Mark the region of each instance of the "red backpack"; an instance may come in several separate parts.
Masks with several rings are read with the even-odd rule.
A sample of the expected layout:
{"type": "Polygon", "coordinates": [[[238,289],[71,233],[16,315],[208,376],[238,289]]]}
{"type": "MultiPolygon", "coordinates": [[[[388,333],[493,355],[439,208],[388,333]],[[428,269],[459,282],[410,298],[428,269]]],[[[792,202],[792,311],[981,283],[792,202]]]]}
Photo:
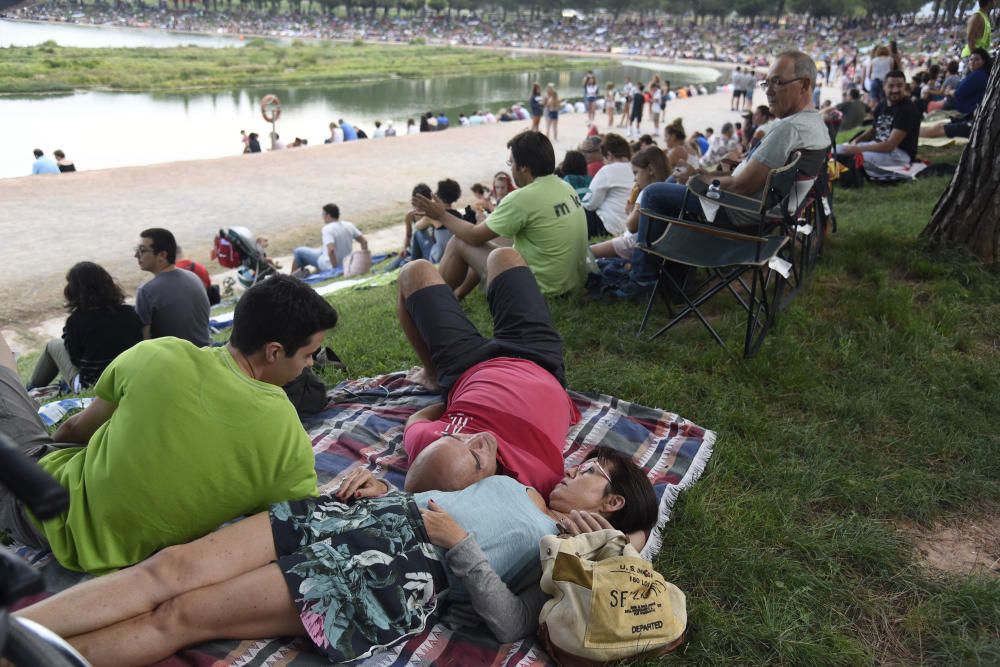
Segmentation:
{"type": "Polygon", "coordinates": [[[239,252],[225,236],[221,232],[216,235],[211,253],[212,259],[216,260],[222,266],[228,268],[237,268],[241,266],[242,262],[242,258],[239,252]]]}

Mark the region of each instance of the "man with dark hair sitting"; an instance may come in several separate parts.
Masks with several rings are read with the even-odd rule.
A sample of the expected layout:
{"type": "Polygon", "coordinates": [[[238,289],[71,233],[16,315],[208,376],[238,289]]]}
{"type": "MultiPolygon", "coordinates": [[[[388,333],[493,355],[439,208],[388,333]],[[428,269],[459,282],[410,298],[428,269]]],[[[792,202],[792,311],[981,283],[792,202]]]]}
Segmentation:
{"type": "Polygon", "coordinates": [[[211,343],[209,325],[210,304],[206,289],[199,277],[189,270],[177,270],[178,246],[174,236],[170,231],[160,228],[150,228],[140,232],[140,243],[135,247],[134,255],[140,268],[153,274],[153,278],[137,289],[135,308],[143,325],[143,337],[147,339],[169,336],[185,339],[198,346],[206,346],[211,343]]]}
{"type": "Polygon", "coordinates": [[[327,331],[337,323],[337,312],[308,286],[288,276],[274,276],[249,289],[236,306],[231,339],[226,347],[198,347],[174,337],[142,342],[115,358],[94,386],[96,398],[85,410],[71,417],[50,437],[37,414],[37,406],[22,388],[12,353],[0,336],[0,429],[70,492],[69,510],[58,518],[40,522],[9,492],[0,488],[0,531],[33,548],[50,548],[62,567],[97,574],[132,565],[166,546],[188,542],[207,533],[228,520],[266,508],[270,503],[316,495],[316,479],[311,442],[281,387],[311,365],[327,331]]]}
{"type": "Polygon", "coordinates": [[[836,149],[837,155],[851,155],[860,154],[864,157],[865,169],[869,176],[876,177],[883,175],[886,167],[907,167],[916,159],[922,114],[905,91],[906,77],[900,70],[892,70],[885,76],[884,87],[886,100],[876,107],[872,126],[849,143],[838,145],[836,149]]]}
{"type": "MultiPolygon", "coordinates": [[[[414,229],[414,236],[415,244],[411,250],[412,259],[427,259],[435,264],[441,261],[448,244],[453,236],[452,232],[447,229],[442,222],[423,217],[415,222],[414,229]]],[[[446,214],[474,225],[476,221],[474,212],[467,213],[456,210],[454,206],[461,196],[461,188],[458,182],[450,178],[438,181],[436,191],[431,198],[444,205],[446,214]]],[[[425,193],[414,188],[414,195],[424,195],[425,193]]]]}
{"type": "Polygon", "coordinates": [[[411,200],[416,211],[443,225],[454,237],[448,244],[440,265],[441,276],[460,300],[486,275],[488,255],[501,244],[493,240],[503,236],[513,241],[513,247],[521,254],[534,275],[542,292],[547,295],[561,295],[582,287],[587,273],[587,224],[582,205],[574,189],[555,175],[555,157],[552,144],[543,134],[529,130],[516,135],[507,144],[510,151],[508,161],[517,189],[506,196],[484,221],[474,225],[448,212],[444,204],[417,194],[411,200]]]}

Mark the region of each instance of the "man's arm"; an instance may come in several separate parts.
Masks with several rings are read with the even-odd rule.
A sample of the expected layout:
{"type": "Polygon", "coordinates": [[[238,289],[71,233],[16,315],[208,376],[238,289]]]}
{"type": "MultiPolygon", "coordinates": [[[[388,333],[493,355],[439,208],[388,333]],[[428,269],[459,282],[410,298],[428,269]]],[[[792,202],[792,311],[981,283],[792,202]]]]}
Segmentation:
{"type": "Polygon", "coordinates": [[[698,177],[709,183],[715,180],[719,181],[722,190],[736,194],[751,196],[759,192],[763,187],[770,170],[765,164],[753,158],[749,158],[746,166],[736,176],[699,172],[698,177]]]}
{"type": "Polygon", "coordinates": [[[865,152],[887,153],[891,152],[900,145],[907,135],[906,130],[894,129],[886,140],[881,142],[864,146],[856,145],[849,145],[844,147],[843,154],[855,154],[865,152]]]}
{"type": "Polygon", "coordinates": [[[327,243],[326,246],[326,252],[330,262],[331,267],[338,267],[336,252],[336,247],[334,243],[327,243]]]}
{"type": "Polygon", "coordinates": [[[967,35],[967,45],[970,51],[976,48],[976,44],[983,34],[985,26],[982,16],[977,12],[971,16],[968,26],[967,35]]]}
{"type": "Polygon", "coordinates": [[[404,428],[408,428],[413,424],[422,421],[435,421],[441,417],[445,411],[447,405],[443,402],[438,402],[430,405],[416,412],[409,417],[404,428]]]}
{"type": "Polygon", "coordinates": [[[148,340],[151,339],[151,325],[143,325],[142,330],[142,335],[144,340],[148,340]]]}
{"type": "Polygon", "coordinates": [[[851,140],[850,144],[856,144],[862,142],[870,141],[875,138],[875,132],[874,125],[863,132],[863,133],[851,140]]]}
{"type": "Polygon", "coordinates": [[[83,411],[67,419],[52,435],[54,442],[87,444],[94,432],[110,418],[117,406],[101,398],[95,398],[93,402],[83,411]]]}
{"type": "Polygon", "coordinates": [[[419,213],[439,222],[455,236],[464,242],[474,246],[480,246],[499,236],[482,222],[473,225],[462,219],[454,216],[446,211],[445,207],[439,203],[418,194],[412,197],[412,204],[419,213]]]}
{"type": "Polygon", "coordinates": [[[368,242],[366,238],[363,234],[359,234],[355,239],[360,245],[363,251],[368,251],[368,242]]]}

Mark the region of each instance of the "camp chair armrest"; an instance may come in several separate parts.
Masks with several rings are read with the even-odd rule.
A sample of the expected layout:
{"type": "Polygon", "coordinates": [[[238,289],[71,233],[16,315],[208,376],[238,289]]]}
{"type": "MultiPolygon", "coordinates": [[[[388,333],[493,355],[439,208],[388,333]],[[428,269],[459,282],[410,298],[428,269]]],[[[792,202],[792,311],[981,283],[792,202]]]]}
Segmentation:
{"type": "Polygon", "coordinates": [[[701,179],[693,178],[688,183],[688,190],[697,196],[701,201],[717,205],[723,208],[732,209],[749,213],[760,213],[764,202],[758,198],[742,195],[724,190],[718,190],[719,199],[706,197],[709,185],[701,179]]]}
{"type": "Polygon", "coordinates": [[[760,243],[768,241],[766,237],[743,233],[713,224],[682,220],[643,209],[639,211],[648,217],[665,222],[669,225],[675,225],[714,236],[731,240],[751,241],[760,243]]]}

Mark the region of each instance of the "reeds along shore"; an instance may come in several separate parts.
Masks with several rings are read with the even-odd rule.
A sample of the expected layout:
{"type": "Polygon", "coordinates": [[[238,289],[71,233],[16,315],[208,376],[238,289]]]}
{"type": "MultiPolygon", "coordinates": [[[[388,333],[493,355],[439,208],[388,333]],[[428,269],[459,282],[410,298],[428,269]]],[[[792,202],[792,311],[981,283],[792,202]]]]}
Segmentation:
{"type": "Polygon", "coordinates": [[[12,47],[5,49],[0,64],[0,94],[49,93],[88,90],[143,91],[150,92],[229,88],[244,85],[262,86],[271,84],[289,87],[305,84],[333,85],[380,79],[454,75],[499,74],[537,69],[583,68],[595,66],[597,62],[570,60],[562,56],[530,55],[514,58],[499,52],[435,46],[387,46],[326,42],[283,45],[254,38],[238,48],[175,47],[171,48],[71,48],[49,42],[33,47],[12,47]]]}

